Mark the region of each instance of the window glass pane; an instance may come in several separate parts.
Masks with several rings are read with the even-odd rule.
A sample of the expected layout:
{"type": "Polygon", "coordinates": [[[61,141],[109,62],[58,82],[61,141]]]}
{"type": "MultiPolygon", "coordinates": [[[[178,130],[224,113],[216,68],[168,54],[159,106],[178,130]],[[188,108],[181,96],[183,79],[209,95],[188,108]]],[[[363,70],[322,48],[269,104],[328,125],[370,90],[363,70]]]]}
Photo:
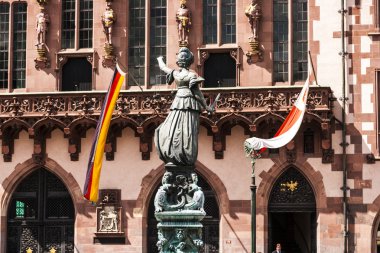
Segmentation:
{"type": "Polygon", "coordinates": [[[128,85],[131,86],[139,84],[144,86],[145,70],[145,0],[135,0],[129,2],[129,41],[128,66],[128,85]]]}
{"type": "Polygon", "coordinates": [[[8,88],[8,61],[9,43],[8,45],[9,37],[9,7],[10,7],[9,3],[0,3],[0,89],[8,88]]]}
{"type": "Polygon", "coordinates": [[[25,72],[26,64],[26,40],[27,8],[27,4],[18,2],[14,4],[13,29],[13,73],[12,88],[25,88],[25,80],[26,70],[25,72]]]}
{"type": "Polygon", "coordinates": [[[75,0],[62,0],[62,48],[74,48],[75,40],[75,0]]]}
{"type": "Polygon", "coordinates": [[[93,1],[91,0],[80,0],[80,16],[79,43],[79,48],[92,48],[92,44],[93,22],[93,1]]]}
{"type": "Polygon", "coordinates": [[[203,38],[204,44],[216,44],[217,42],[217,0],[203,0],[203,38]]]}
{"type": "Polygon", "coordinates": [[[293,81],[301,81],[306,80],[308,72],[308,26],[307,0],[293,0],[293,35],[293,81]]]}
{"type": "Polygon", "coordinates": [[[274,46],[273,53],[274,54],[273,63],[274,82],[283,82],[288,81],[288,0],[274,0],[273,3],[274,12],[273,23],[274,34],[273,35],[274,40],[273,45],[274,46]]]}
{"type": "Polygon", "coordinates": [[[166,0],[151,0],[150,17],[151,17],[150,24],[150,70],[150,76],[149,81],[150,85],[165,84],[166,82],[166,77],[164,73],[159,69],[157,61],[157,56],[166,56],[166,16],[167,18],[166,9],[166,0]]]}
{"type": "Polygon", "coordinates": [[[222,5],[222,43],[235,43],[236,41],[236,6],[235,1],[237,0],[223,0],[222,5]]]}

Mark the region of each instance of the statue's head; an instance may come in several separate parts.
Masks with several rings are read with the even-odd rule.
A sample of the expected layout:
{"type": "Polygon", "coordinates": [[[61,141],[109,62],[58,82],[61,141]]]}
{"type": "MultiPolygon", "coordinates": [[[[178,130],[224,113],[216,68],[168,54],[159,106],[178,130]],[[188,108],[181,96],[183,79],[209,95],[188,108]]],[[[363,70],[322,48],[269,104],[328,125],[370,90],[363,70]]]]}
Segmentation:
{"type": "Polygon", "coordinates": [[[183,241],[185,239],[186,235],[186,231],[183,229],[176,229],[176,237],[179,241],[183,241]]]}
{"type": "Polygon", "coordinates": [[[190,66],[194,61],[194,57],[191,51],[186,47],[181,47],[178,53],[177,54],[177,60],[176,62],[179,67],[184,68],[189,68],[190,66]]]}
{"type": "Polygon", "coordinates": [[[180,3],[181,8],[186,8],[186,0],[181,0],[180,3]]]}
{"type": "Polygon", "coordinates": [[[162,179],[162,183],[163,185],[165,184],[169,184],[173,174],[170,172],[165,172],[162,179]]]}
{"type": "Polygon", "coordinates": [[[193,183],[197,184],[198,180],[198,177],[196,173],[191,173],[191,176],[193,183]]]}

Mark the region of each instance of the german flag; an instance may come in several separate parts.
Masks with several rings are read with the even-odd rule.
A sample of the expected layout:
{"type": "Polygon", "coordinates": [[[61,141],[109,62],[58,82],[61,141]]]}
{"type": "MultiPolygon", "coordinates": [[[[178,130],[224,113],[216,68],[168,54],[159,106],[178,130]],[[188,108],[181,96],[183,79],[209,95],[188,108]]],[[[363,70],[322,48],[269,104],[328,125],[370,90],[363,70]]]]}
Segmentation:
{"type": "Polygon", "coordinates": [[[99,119],[96,130],[93,142],[89,159],[85,183],[84,190],[84,197],[89,200],[93,202],[97,202],[98,198],[99,182],[103,159],[105,145],[110,123],[112,116],[119,94],[122,84],[123,84],[126,73],[120,70],[119,66],[116,65],[115,71],[109,88],[104,101],[99,119]]]}

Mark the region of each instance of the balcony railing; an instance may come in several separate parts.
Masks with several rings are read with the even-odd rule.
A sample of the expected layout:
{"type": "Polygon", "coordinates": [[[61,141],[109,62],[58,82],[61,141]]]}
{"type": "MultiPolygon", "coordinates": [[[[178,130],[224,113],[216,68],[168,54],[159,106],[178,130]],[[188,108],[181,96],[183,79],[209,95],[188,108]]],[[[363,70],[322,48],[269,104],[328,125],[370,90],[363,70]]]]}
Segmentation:
{"type": "MultiPolygon", "coordinates": [[[[93,91],[85,92],[63,92],[41,93],[0,94],[0,118],[19,117],[36,117],[49,115],[57,117],[64,116],[72,116],[86,114],[99,115],[101,108],[105,96],[105,92],[93,91]]],[[[223,113],[236,112],[245,113],[274,111],[283,112],[287,111],[298,97],[301,87],[271,87],[234,88],[214,89],[204,89],[203,92],[208,103],[213,103],[218,93],[222,94],[216,104],[216,113],[223,113]]],[[[175,94],[175,92],[168,90],[160,90],[152,91],[151,90],[141,92],[121,91],[119,97],[114,113],[139,114],[145,114],[166,113],[170,107],[175,94]]],[[[318,112],[331,112],[332,108],[332,90],[328,87],[318,87],[314,86],[310,88],[308,100],[308,107],[309,111],[318,112]]]]}

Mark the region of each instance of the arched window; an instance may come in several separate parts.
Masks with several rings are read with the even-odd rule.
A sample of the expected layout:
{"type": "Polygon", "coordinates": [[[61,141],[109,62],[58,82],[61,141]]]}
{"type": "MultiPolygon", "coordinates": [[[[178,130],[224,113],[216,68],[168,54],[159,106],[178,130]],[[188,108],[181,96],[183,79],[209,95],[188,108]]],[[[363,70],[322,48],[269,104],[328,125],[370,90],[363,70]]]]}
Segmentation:
{"type": "Polygon", "coordinates": [[[308,0],[273,0],[273,50],[274,56],[273,65],[273,82],[288,82],[292,84],[295,82],[306,80],[308,71],[308,0]],[[287,12],[291,9],[291,13],[287,12]],[[292,42],[290,44],[290,36],[292,42]]]}
{"type": "Polygon", "coordinates": [[[7,253],[13,253],[26,252],[29,248],[34,252],[52,252],[53,248],[56,252],[64,252],[69,253],[74,252],[74,206],[70,195],[65,185],[53,174],[42,168],[35,171],[24,179],[17,187],[13,194],[8,208],[7,245],[7,253]]]}
{"type": "MultiPolygon", "coordinates": [[[[203,177],[198,173],[198,184],[202,189],[205,196],[205,200],[204,209],[206,213],[206,217],[200,222],[203,224],[202,239],[204,243],[204,247],[200,253],[219,252],[219,227],[220,219],[219,206],[217,201],[215,192],[203,177]]],[[[147,252],[152,253],[158,253],[158,249],[156,245],[158,240],[157,229],[157,221],[154,215],[154,195],[153,195],[149,206],[147,234],[148,238],[147,252]]],[[[159,186],[155,189],[154,194],[155,194],[158,190],[159,186]]]]}

